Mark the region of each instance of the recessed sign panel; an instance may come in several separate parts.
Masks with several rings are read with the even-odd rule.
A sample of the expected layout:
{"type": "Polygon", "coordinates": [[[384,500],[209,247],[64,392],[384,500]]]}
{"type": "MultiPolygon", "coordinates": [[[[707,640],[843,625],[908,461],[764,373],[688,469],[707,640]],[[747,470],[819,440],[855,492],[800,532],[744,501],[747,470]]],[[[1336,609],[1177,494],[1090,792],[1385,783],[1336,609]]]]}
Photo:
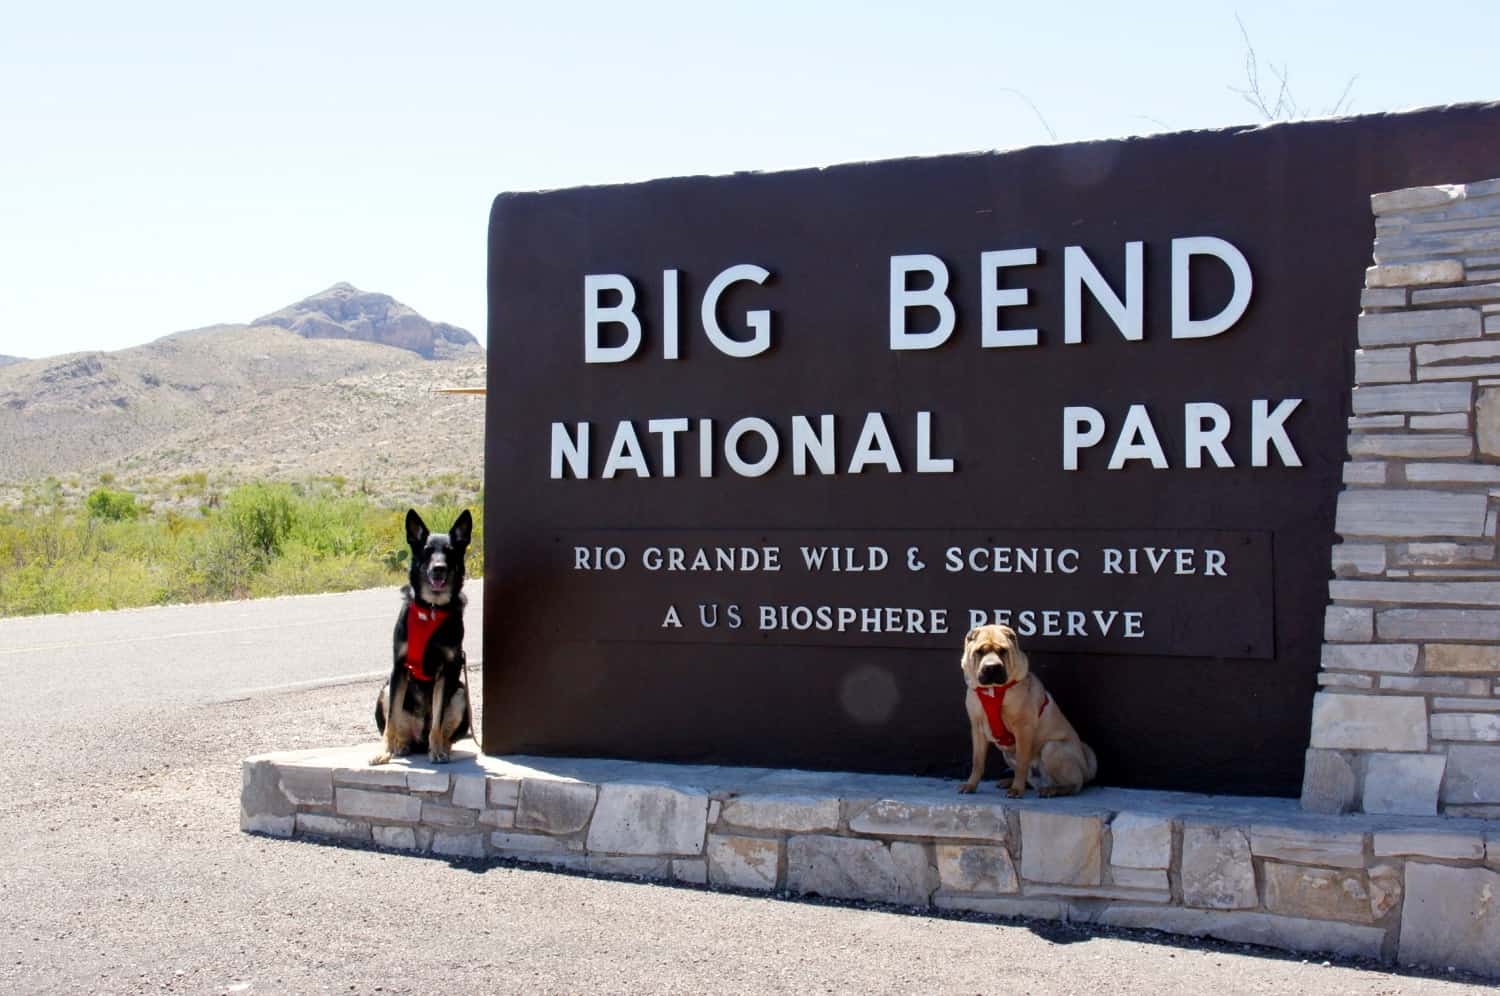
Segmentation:
{"type": "Polygon", "coordinates": [[[967,767],[968,739],[958,655],[965,631],[979,622],[1006,622],[1018,631],[1040,677],[1099,757],[1105,784],[1294,794],[1299,786],[1318,662],[1362,277],[1372,241],[1371,192],[1500,174],[1500,108],[1475,106],[1404,115],[841,167],[500,196],[491,217],[484,738],[487,751],[582,754],[700,762],[960,774],[967,767]]]}

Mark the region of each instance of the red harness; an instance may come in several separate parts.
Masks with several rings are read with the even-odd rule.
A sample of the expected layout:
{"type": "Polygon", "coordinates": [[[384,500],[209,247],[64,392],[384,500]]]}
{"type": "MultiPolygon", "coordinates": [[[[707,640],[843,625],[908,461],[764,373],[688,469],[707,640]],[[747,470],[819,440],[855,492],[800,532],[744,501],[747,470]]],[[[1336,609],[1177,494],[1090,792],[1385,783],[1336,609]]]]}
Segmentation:
{"type": "MultiPolygon", "coordinates": [[[[1003,704],[1007,691],[1017,683],[1013,681],[1002,685],[977,688],[976,693],[987,717],[992,738],[996,744],[1002,747],[1013,747],[1016,739],[1005,724],[1002,713],[1003,704]]],[[[1043,700],[1037,714],[1040,716],[1050,702],[1050,698],[1044,691],[1043,700]]]]}
{"type": "Polygon", "coordinates": [[[412,601],[408,607],[406,620],[407,626],[407,652],[405,665],[412,677],[419,681],[433,681],[434,677],[426,672],[424,664],[426,647],[432,634],[448,617],[448,610],[424,606],[412,601]]]}

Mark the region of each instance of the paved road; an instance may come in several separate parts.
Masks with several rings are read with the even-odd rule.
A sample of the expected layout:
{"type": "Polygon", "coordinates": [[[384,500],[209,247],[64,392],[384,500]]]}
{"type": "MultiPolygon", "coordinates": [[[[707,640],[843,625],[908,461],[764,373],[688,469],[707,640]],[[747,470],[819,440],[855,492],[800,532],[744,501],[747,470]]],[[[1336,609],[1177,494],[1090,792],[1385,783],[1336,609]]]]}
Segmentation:
{"type": "MultiPolygon", "coordinates": [[[[1237,946],[1187,944],[1152,935],[926,916],[881,909],[728,894],[284,841],[241,834],[237,829],[240,758],[255,752],[371,739],[370,701],[383,663],[397,602],[392,590],[218,605],[0,621],[0,734],[10,751],[0,764],[0,993],[585,993],[982,993],[1457,993],[1483,990],[1473,980],[1401,975],[1354,965],[1322,965],[1237,946]]],[[[475,624],[470,657],[480,656],[475,624]]]]}

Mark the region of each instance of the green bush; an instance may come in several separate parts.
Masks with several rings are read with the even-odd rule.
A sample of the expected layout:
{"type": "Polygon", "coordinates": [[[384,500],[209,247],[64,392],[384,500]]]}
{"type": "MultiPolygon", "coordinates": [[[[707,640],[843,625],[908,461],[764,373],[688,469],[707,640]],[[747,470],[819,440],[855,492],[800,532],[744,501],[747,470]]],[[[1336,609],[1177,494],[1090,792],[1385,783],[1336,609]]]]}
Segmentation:
{"type": "MultiPolygon", "coordinates": [[[[337,591],[399,583],[406,569],[405,506],[384,505],[365,493],[334,493],[326,486],[313,486],[305,496],[287,485],[249,484],[230,491],[219,508],[203,505],[199,515],[172,509],[154,511],[129,492],[100,488],[70,509],[54,479],[37,487],[19,509],[0,509],[0,616],[102,609],[259,596],[337,591]]],[[[447,492],[442,501],[418,508],[431,529],[445,532],[462,509],[447,492]]],[[[476,529],[467,560],[470,578],[483,576],[483,507],[471,504],[476,529]]]]}
{"type": "Polygon", "coordinates": [[[280,551],[283,543],[292,530],[294,520],[293,507],[294,495],[289,487],[282,485],[251,484],[232,490],[224,500],[223,517],[240,542],[265,559],[274,558],[280,551]]]}
{"type": "Polygon", "coordinates": [[[137,518],[140,513],[140,508],[134,496],[126,492],[112,490],[102,486],[92,491],[86,498],[85,505],[91,518],[109,521],[119,521],[137,518]]]}

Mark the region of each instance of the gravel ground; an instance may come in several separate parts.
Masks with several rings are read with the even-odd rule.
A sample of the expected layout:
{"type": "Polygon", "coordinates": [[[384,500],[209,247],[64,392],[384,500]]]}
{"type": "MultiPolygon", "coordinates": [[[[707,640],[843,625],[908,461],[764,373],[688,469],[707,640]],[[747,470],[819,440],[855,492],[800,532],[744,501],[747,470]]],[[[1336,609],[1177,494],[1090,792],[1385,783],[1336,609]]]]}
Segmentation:
{"type": "MultiPolygon", "coordinates": [[[[367,740],[373,682],[358,683],[215,704],[125,705],[101,718],[53,721],[0,709],[0,731],[15,752],[0,769],[0,991],[7,993],[477,993],[481,992],[602,993],[1074,993],[1450,993],[1490,991],[1485,984],[1458,976],[1399,974],[1367,965],[1322,963],[1236,945],[1199,944],[1161,935],[917,914],[883,908],[739,895],[257,837],[238,832],[239,760],[257,752],[367,740]]],[[[5,664],[9,682],[26,680],[16,661],[5,664]]]]}

